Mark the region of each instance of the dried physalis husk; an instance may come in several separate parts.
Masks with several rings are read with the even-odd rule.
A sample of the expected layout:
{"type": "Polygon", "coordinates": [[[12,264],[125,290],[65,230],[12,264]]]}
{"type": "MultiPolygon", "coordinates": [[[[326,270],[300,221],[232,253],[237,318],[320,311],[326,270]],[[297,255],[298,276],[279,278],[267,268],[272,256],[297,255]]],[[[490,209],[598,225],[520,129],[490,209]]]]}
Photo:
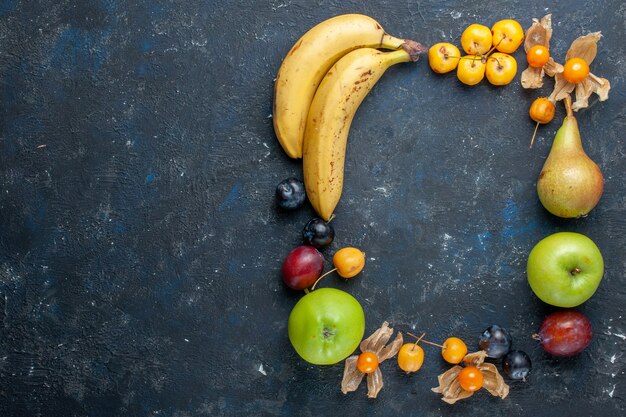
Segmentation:
{"type": "Polygon", "coordinates": [[[345,362],[344,372],[341,384],[341,390],[343,394],[357,390],[365,374],[360,371],[357,367],[358,356],[354,355],[347,358],[345,362]]]}
{"type": "Polygon", "coordinates": [[[558,63],[551,57],[550,56],[549,60],[542,68],[545,74],[551,77],[555,77],[556,74],[559,74],[563,72],[564,68],[562,64],[558,63]]]}
{"type": "Polygon", "coordinates": [[[503,377],[499,373],[495,365],[491,363],[484,363],[478,367],[482,373],[484,378],[483,383],[483,388],[487,389],[493,396],[498,396],[503,399],[507,397],[509,392],[509,387],[504,381],[503,377]]]}
{"type": "Polygon", "coordinates": [[[431,389],[434,392],[442,394],[442,400],[450,404],[453,404],[458,401],[472,396],[474,392],[467,391],[462,388],[458,380],[458,376],[463,367],[456,365],[454,367],[443,373],[438,376],[439,386],[431,389]]]}
{"type": "MultiPolygon", "coordinates": [[[[526,53],[534,46],[538,45],[543,46],[549,49],[550,40],[552,36],[551,14],[547,14],[540,21],[535,18],[531,27],[527,29],[525,36],[524,48],[526,53]]],[[[553,71],[559,67],[550,56],[548,63],[541,68],[538,68],[530,66],[521,73],[521,83],[524,89],[534,89],[542,87],[544,74],[549,71],[553,71]]],[[[562,65],[559,70],[562,71],[562,65]]]]}
{"type": "MultiPolygon", "coordinates": [[[[549,99],[554,102],[562,100],[569,95],[575,90],[576,100],[571,108],[575,111],[588,107],[588,100],[592,93],[596,93],[601,101],[607,100],[610,89],[610,82],[606,79],[598,77],[591,73],[582,82],[575,84],[566,81],[562,73],[555,74],[555,87],[549,99]]],[[[566,60],[574,58],[582,58],[590,66],[597,54],[597,44],[601,37],[601,32],[595,32],[579,37],[573,42],[566,55],[566,60]]]]}
{"type": "MultiPolygon", "coordinates": [[[[484,351],[479,351],[465,355],[463,360],[467,365],[476,366],[482,373],[484,378],[483,387],[494,396],[498,396],[503,399],[509,394],[509,386],[505,383],[503,378],[499,373],[495,365],[483,362],[488,354],[484,351]]],[[[439,387],[432,388],[432,392],[441,393],[443,401],[452,404],[458,401],[472,396],[474,392],[465,391],[460,385],[458,378],[460,372],[463,368],[457,365],[438,376],[439,387]]]]}
{"type": "Polygon", "coordinates": [[[463,359],[463,360],[467,365],[479,367],[484,362],[487,357],[487,353],[485,350],[481,350],[476,352],[467,354],[463,359]]]}
{"type": "Polygon", "coordinates": [[[592,93],[596,93],[599,97],[599,101],[604,101],[608,99],[608,94],[610,90],[610,82],[606,79],[598,77],[591,73],[590,74],[585,81],[576,85],[576,100],[571,108],[575,111],[589,106],[588,100],[592,93]]]}
{"type": "MultiPolygon", "coordinates": [[[[391,358],[397,354],[403,343],[403,336],[399,331],[393,342],[387,344],[393,334],[393,328],[389,327],[388,322],[384,322],[381,327],[374,332],[371,336],[361,342],[360,347],[361,352],[371,352],[375,354],[380,364],[386,360],[391,358]]],[[[345,364],[344,373],[341,384],[341,391],[345,394],[356,390],[360,384],[365,374],[360,371],[357,366],[358,355],[352,355],[346,359],[345,364]]],[[[383,386],[383,381],[380,366],[374,372],[367,375],[368,398],[376,398],[383,386]]]]}

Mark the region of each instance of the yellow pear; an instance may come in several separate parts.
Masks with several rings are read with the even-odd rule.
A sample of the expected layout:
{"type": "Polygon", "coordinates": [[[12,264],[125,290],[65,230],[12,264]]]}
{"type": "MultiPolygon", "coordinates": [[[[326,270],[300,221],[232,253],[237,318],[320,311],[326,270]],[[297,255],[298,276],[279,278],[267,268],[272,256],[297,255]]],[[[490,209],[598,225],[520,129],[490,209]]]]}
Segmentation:
{"type": "Polygon", "coordinates": [[[562,218],[575,218],[587,215],[597,204],[603,192],[603,176],[598,166],[585,152],[583,148],[577,121],[573,114],[571,106],[571,99],[569,95],[565,100],[567,115],[556,135],[548,157],[545,162],[537,182],[537,190],[539,198],[544,207],[551,213],[562,218]]]}

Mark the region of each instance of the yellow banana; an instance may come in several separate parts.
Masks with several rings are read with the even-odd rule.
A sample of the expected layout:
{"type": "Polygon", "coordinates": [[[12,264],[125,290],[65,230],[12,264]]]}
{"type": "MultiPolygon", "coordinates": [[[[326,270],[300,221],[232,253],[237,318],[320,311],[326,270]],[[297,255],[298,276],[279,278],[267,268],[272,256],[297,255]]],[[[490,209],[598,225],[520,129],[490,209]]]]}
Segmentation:
{"type": "Polygon", "coordinates": [[[383,52],[370,48],[363,48],[350,52],[338,61],[328,72],[319,86],[310,107],[304,137],[303,162],[304,181],[309,200],[316,211],[324,220],[329,220],[341,196],[343,184],[345,152],[350,125],[357,110],[362,101],[387,69],[394,64],[416,60],[420,53],[426,52],[426,48],[414,41],[412,52],[401,50],[390,52],[383,52]]]}
{"type": "Polygon", "coordinates": [[[380,24],[370,17],[358,14],[347,14],[331,18],[320,23],[303,35],[290,50],[280,67],[274,86],[273,121],[277,138],[285,151],[292,158],[302,158],[303,139],[306,120],[310,105],[320,81],[335,62],[352,50],[364,47],[369,47],[396,50],[402,47],[407,41],[386,34],[380,24]]]}

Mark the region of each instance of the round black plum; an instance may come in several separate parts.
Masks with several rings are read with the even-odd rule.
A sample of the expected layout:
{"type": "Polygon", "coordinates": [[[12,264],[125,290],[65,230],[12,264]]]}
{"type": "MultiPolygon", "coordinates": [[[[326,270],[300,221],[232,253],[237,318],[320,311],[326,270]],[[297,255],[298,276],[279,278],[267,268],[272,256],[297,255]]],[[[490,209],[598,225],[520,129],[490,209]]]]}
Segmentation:
{"type": "Polygon", "coordinates": [[[494,324],[485,330],[480,337],[479,342],[480,349],[486,351],[489,358],[500,358],[507,354],[510,351],[512,343],[512,338],[506,329],[498,325],[494,324]]]}
{"type": "Polygon", "coordinates": [[[306,198],[306,191],[303,182],[295,178],[287,178],[279,183],[276,188],[276,197],[277,203],[282,209],[293,210],[302,206],[306,198]]]}
{"type": "Polygon", "coordinates": [[[303,238],[306,243],[317,248],[321,248],[330,244],[333,240],[335,235],[334,228],[328,223],[320,218],[312,218],[305,226],[303,230],[303,238]]]}
{"type": "Polygon", "coordinates": [[[524,351],[514,350],[504,356],[502,366],[503,370],[511,379],[518,380],[524,380],[530,373],[532,368],[532,364],[529,356],[524,351]]]}

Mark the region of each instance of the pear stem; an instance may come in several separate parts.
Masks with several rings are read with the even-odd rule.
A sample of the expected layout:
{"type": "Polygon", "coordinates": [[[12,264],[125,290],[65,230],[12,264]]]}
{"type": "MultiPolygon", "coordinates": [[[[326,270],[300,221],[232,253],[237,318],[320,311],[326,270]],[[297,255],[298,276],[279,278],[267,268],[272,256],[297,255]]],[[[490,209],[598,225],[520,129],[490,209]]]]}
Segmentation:
{"type": "Polygon", "coordinates": [[[538,129],[540,123],[538,121],[534,130],[533,136],[532,136],[530,144],[529,149],[532,148],[538,129]]]}
{"type": "Polygon", "coordinates": [[[569,94],[565,97],[564,102],[567,114],[567,117],[573,117],[573,114],[571,97],[569,94]]]}

